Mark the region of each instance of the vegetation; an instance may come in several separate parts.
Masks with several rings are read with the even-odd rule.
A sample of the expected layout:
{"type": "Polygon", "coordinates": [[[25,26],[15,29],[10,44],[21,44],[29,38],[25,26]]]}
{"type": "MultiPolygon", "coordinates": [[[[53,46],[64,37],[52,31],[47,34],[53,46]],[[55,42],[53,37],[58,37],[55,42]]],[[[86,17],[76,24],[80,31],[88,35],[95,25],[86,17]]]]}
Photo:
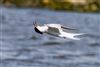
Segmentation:
{"type": "Polygon", "coordinates": [[[100,12],[100,0],[82,0],[83,2],[84,3],[80,2],[77,1],[81,1],[80,0],[76,0],[77,2],[71,2],[74,0],[0,0],[0,4],[2,4],[8,7],[8,6],[11,7],[9,6],[23,7],[33,7],[31,8],[37,7],[41,7],[39,8],[43,7],[50,8],[48,9],[61,10],[73,11],[86,12],[100,12]]]}

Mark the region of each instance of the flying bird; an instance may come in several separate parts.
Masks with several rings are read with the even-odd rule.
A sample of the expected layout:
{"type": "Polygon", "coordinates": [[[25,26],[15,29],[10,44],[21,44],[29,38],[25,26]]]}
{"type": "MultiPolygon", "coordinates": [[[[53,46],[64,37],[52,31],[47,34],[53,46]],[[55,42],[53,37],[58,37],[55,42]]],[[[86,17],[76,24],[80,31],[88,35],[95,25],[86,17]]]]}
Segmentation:
{"type": "Polygon", "coordinates": [[[32,24],[34,25],[34,29],[37,33],[42,34],[46,33],[47,34],[54,36],[63,38],[67,38],[75,40],[80,40],[81,38],[77,37],[84,34],[82,33],[72,33],[64,31],[65,30],[76,30],[62,25],[60,24],[45,24],[42,26],[38,25],[38,23],[36,21],[32,24]]]}

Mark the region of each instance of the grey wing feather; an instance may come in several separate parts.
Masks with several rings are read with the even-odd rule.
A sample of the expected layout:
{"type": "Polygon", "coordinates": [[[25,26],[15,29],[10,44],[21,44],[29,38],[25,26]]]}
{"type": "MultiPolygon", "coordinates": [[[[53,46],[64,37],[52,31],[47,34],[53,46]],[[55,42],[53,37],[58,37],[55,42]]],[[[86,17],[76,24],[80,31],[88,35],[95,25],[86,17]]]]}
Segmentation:
{"type": "Polygon", "coordinates": [[[52,33],[46,32],[48,34],[53,36],[60,37],[57,35],[52,33]]]}
{"type": "Polygon", "coordinates": [[[44,32],[46,33],[53,36],[59,37],[60,32],[58,31],[60,30],[54,27],[48,27],[48,31],[44,32]]]}
{"type": "Polygon", "coordinates": [[[51,33],[60,34],[59,29],[54,27],[48,27],[48,32],[51,33]]]}
{"type": "Polygon", "coordinates": [[[61,28],[69,30],[76,30],[76,29],[63,26],[61,26],[61,28]]]}

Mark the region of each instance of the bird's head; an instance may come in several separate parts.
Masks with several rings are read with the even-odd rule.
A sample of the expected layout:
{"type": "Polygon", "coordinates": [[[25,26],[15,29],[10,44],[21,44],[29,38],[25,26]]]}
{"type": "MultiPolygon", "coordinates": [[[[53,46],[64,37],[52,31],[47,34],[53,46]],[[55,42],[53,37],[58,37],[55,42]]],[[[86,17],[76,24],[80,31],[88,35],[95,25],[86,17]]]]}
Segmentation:
{"type": "Polygon", "coordinates": [[[33,22],[35,32],[40,33],[38,34],[42,34],[44,33],[40,31],[37,27],[39,26],[37,22],[35,22],[37,21],[33,22]]]}

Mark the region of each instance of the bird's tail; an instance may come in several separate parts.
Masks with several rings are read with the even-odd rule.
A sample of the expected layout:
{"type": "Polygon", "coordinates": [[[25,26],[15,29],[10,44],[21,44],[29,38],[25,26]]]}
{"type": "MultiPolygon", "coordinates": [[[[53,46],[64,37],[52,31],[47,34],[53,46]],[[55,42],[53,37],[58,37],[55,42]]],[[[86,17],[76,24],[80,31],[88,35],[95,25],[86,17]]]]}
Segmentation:
{"type": "Polygon", "coordinates": [[[75,40],[80,40],[82,38],[80,36],[84,35],[84,33],[67,33],[63,35],[60,35],[65,38],[67,38],[75,40]]]}
{"type": "Polygon", "coordinates": [[[74,33],[76,34],[73,33],[71,34],[69,35],[71,35],[70,39],[78,40],[82,39],[81,36],[85,34],[83,33],[76,33],[78,34],[74,33]]]}

